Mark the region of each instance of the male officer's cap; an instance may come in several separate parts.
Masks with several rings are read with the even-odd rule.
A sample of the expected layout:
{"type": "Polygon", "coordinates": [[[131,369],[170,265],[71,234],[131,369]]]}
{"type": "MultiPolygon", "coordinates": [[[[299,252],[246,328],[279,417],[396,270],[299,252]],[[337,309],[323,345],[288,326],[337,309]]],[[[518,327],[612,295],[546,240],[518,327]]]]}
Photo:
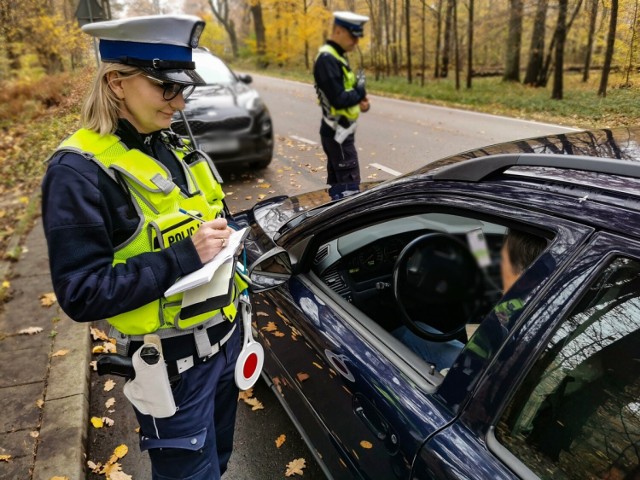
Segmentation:
{"type": "Polygon", "coordinates": [[[333,13],[335,24],[347,29],[354,37],[363,37],[364,33],[363,28],[365,22],[369,21],[369,17],[357,14],[347,11],[337,11],[333,13]]]}
{"type": "Polygon", "coordinates": [[[102,62],[119,63],[138,67],[151,76],[162,81],[191,85],[203,85],[207,83],[195,72],[195,64],[192,60],[192,49],[197,47],[205,22],[196,16],[184,15],[154,15],[128,18],[117,20],[90,23],[82,27],[83,31],[99,39],[99,49],[102,62]]]}

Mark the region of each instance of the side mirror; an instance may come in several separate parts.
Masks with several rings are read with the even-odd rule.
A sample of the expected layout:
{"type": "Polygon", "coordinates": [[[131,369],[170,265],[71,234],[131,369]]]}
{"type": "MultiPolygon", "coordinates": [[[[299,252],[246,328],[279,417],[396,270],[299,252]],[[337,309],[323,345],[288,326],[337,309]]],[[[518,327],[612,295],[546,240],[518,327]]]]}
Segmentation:
{"type": "Polygon", "coordinates": [[[288,253],[280,247],[277,247],[260,256],[249,268],[249,277],[251,281],[250,288],[252,292],[257,293],[275,288],[287,282],[290,278],[292,274],[292,267],[290,258],[288,253]]]}
{"type": "Polygon", "coordinates": [[[237,74],[238,79],[242,82],[248,85],[249,84],[251,84],[253,80],[251,75],[249,74],[243,73],[239,73],[241,74],[237,74]]]}

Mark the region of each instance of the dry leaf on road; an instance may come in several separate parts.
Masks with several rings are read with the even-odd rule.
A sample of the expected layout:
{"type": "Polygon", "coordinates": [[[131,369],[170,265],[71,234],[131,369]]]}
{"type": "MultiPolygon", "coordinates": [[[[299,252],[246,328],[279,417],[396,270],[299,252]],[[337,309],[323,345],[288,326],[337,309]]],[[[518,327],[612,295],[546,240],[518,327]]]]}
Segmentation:
{"type": "Polygon", "coordinates": [[[123,458],[128,452],[128,446],[124,444],[120,445],[114,449],[114,451],[113,455],[117,457],[118,458],[123,458]]]}
{"type": "Polygon", "coordinates": [[[65,476],[54,476],[49,479],[51,480],[69,480],[69,477],[65,476]]]}
{"type": "Polygon", "coordinates": [[[0,462],[3,461],[9,463],[7,462],[11,461],[12,457],[11,455],[0,455],[0,462]]]}
{"type": "Polygon", "coordinates": [[[26,328],[21,330],[17,332],[19,335],[32,335],[40,333],[44,330],[40,327],[28,327],[26,328]]]}
{"type": "Polygon", "coordinates": [[[288,477],[294,475],[302,475],[304,474],[303,470],[306,466],[306,462],[304,458],[297,458],[287,464],[287,469],[284,476],[288,477]]]}
{"type": "Polygon", "coordinates": [[[57,299],[55,295],[55,293],[51,292],[52,293],[47,293],[39,295],[41,306],[45,307],[49,307],[56,303],[57,299]]]}
{"type": "Polygon", "coordinates": [[[281,434],[275,441],[276,447],[279,448],[284,444],[286,440],[286,436],[285,434],[281,434]]]}
{"type": "Polygon", "coordinates": [[[360,442],[360,446],[363,448],[367,449],[371,449],[373,447],[372,443],[364,440],[360,442]]]}
{"type": "Polygon", "coordinates": [[[308,373],[300,372],[296,374],[297,378],[300,382],[307,380],[309,377],[308,373]]]}
{"type": "Polygon", "coordinates": [[[109,341],[109,338],[105,332],[99,329],[94,327],[90,327],[90,334],[91,334],[94,341],[99,340],[109,341]]]}
{"type": "Polygon", "coordinates": [[[111,473],[109,476],[109,480],[132,480],[132,476],[129,475],[121,471],[116,471],[118,472],[111,473]]]}
{"type": "Polygon", "coordinates": [[[57,351],[50,356],[55,357],[65,356],[71,350],[67,349],[62,349],[57,351]]]}
{"type": "Polygon", "coordinates": [[[105,381],[104,387],[104,391],[110,391],[114,388],[116,384],[114,380],[109,379],[105,381]]]}
{"type": "Polygon", "coordinates": [[[110,409],[116,402],[115,398],[114,397],[110,397],[105,403],[105,407],[108,409],[110,409]]]}
{"type": "Polygon", "coordinates": [[[92,417],[90,421],[94,428],[99,429],[97,428],[102,428],[104,424],[102,419],[98,417],[92,417]]]}

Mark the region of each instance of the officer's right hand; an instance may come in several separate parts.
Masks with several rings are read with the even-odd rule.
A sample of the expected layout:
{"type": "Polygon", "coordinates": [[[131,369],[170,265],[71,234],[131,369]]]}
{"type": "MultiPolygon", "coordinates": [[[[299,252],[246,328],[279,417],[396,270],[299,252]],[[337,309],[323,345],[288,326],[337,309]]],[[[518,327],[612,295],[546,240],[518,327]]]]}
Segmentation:
{"type": "Polygon", "coordinates": [[[223,247],[227,244],[232,231],[227,225],[226,219],[222,218],[218,218],[214,220],[202,223],[199,229],[191,238],[202,263],[206,263],[221,251],[223,247]]]}

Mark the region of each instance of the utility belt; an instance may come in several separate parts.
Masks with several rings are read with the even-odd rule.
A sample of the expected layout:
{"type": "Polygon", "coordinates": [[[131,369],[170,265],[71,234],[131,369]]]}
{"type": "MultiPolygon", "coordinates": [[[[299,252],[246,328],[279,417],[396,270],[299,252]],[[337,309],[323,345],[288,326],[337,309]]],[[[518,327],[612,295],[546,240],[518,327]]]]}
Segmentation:
{"type": "Polygon", "coordinates": [[[357,126],[357,121],[350,122],[343,117],[331,119],[323,115],[322,119],[329,127],[335,131],[334,139],[337,143],[342,144],[347,137],[355,133],[357,126]],[[341,123],[348,123],[348,126],[345,126],[341,123]],[[345,122],[340,123],[344,118],[345,122]]]}

